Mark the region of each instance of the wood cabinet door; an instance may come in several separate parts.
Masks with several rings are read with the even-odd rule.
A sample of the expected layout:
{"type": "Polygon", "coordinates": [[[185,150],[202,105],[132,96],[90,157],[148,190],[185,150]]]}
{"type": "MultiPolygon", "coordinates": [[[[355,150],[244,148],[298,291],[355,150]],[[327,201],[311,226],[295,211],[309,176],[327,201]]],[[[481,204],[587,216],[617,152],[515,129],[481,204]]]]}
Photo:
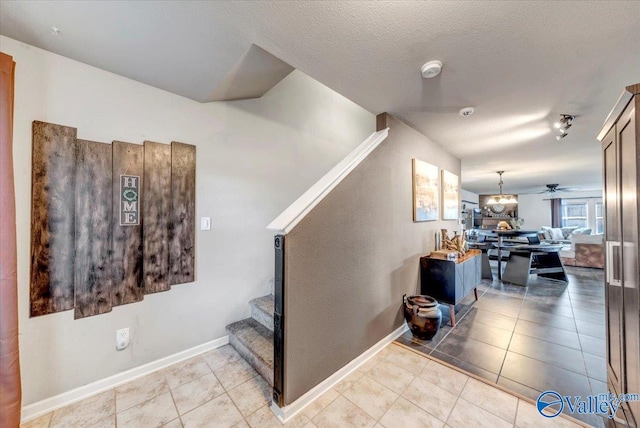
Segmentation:
{"type": "Polygon", "coordinates": [[[622,392],[622,370],[624,364],[622,318],[623,303],[622,298],[620,235],[619,202],[618,159],[617,137],[615,125],[603,140],[603,151],[604,175],[603,179],[604,189],[606,258],[605,271],[605,284],[607,343],[607,358],[609,381],[617,393],[622,392]]]}
{"type": "MultiPolygon", "coordinates": [[[[621,116],[616,126],[618,145],[620,152],[620,168],[622,259],[624,339],[624,363],[625,378],[623,384],[624,392],[637,393],[640,387],[640,303],[639,282],[640,274],[639,270],[638,233],[638,182],[639,178],[638,161],[639,155],[635,105],[640,98],[636,97],[628,106],[621,116]]],[[[640,418],[640,402],[630,402],[629,406],[636,420],[640,418]]]]}

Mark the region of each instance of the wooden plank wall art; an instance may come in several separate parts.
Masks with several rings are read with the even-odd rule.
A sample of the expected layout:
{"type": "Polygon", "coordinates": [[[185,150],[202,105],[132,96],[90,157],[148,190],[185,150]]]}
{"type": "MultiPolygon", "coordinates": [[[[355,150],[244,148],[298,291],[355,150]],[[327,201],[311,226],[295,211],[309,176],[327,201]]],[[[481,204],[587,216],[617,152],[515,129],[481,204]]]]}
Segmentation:
{"type": "Polygon", "coordinates": [[[191,228],[195,221],[195,147],[187,144],[172,142],[171,195],[172,214],[170,248],[170,285],[194,281],[194,248],[195,243],[193,234],[186,233],[191,228]]]}
{"type": "Polygon", "coordinates": [[[77,139],[75,189],[75,317],[79,318],[111,311],[112,305],[113,264],[112,259],[112,205],[111,201],[112,187],[111,183],[112,153],[111,145],[77,139]]]}
{"type": "Polygon", "coordinates": [[[72,309],[74,305],[75,218],[74,213],[76,137],[76,129],[34,121],[33,129],[32,176],[32,221],[31,244],[31,314],[39,315],[72,309]]]}
{"type": "Polygon", "coordinates": [[[140,205],[142,189],[144,157],[144,148],[140,145],[114,141],[112,145],[113,157],[112,181],[113,187],[113,216],[117,221],[113,222],[113,300],[114,305],[120,305],[143,300],[142,268],[143,264],[142,223],[140,217],[140,205]]]}
{"type": "Polygon", "coordinates": [[[169,267],[169,232],[172,192],[167,190],[171,188],[172,146],[153,142],[144,141],[144,176],[142,204],[143,216],[145,223],[143,231],[144,256],[143,261],[143,278],[145,294],[170,290],[169,279],[170,274],[169,267]]]}
{"type": "Polygon", "coordinates": [[[170,290],[171,285],[195,281],[195,146],[182,143],[163,144],[147,141],[142,145],[115,141],[109,144],[77,139],[77,129],[34,120],[33,128],[30,315],[36,316],[74,309],[76,319],[108,312],[115,306],[140,301],[145,294],[170,290]]]}

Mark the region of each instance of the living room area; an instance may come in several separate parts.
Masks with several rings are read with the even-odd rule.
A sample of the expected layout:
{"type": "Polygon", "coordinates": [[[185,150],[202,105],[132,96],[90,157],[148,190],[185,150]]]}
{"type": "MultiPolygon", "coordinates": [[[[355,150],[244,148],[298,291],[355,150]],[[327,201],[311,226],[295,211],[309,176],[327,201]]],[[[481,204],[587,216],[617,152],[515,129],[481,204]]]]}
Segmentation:
{"type": "Polygon", "coordinates": [[[601,189],[594,190],[570,188],[558,188],[558,184],[548,184],[545,189],[535,193],[520,194],[512,196],[518,201],[517,205],[503,212],[495,213],[495,205],[487,205],[486,202],[490,195],[479,195],[463,190],[462,207],[462,222],[466,235],[473,241],[480,231],[494,228],[497,221],[504,221],[516,228],[531,231],[538,231],[538,237],[541,242],[562,246],[559,255],[564,265],[591,268],[604,268],[604,215],[602,193],[601,189]]]}

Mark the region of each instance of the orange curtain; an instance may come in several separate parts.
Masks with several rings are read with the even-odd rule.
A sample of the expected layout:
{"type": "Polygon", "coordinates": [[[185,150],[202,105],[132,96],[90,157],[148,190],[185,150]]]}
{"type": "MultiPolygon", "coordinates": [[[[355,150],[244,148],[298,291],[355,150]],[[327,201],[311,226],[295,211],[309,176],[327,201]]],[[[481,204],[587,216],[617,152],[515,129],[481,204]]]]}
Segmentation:
{"type": "Polygon", "coordinates": [[[0,427],[19,427],[21,412],[21,389],[18,338],[16,232],[15,199],[13,172],[13,157],[12,153],[13,131],[14,79],[15,64],[12,57],[0,52],[0,218],[0,408],[0,427]]]}

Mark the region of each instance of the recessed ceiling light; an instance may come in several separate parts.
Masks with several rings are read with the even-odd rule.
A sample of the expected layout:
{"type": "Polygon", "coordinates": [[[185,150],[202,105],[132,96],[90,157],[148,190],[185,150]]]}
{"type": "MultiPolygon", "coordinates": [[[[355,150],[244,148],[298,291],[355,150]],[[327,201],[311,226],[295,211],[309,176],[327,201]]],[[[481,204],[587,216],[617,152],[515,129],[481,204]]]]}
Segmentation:
{"type": "Polygon", "coordinates": [[[424,64],[421,68],[421,73],[424,78],[432,78],[440,74],[443,65],[441,61],[436,60],[430,61],[424,64]]]}
{"type": "Polygon", "coordinates": [[[54,26],[51,27],[51,32],[52,36],[57,36],[61,34],[61,30],[58,28],[54,26]]]}
{"type": "Polygon", "coordinates": [[[463,117],[467,117],[471,116],[474,112],[474,108],[472,107],[466,107],[468,108],[464,108],[459,111],[459,115],[463,117]]]}

